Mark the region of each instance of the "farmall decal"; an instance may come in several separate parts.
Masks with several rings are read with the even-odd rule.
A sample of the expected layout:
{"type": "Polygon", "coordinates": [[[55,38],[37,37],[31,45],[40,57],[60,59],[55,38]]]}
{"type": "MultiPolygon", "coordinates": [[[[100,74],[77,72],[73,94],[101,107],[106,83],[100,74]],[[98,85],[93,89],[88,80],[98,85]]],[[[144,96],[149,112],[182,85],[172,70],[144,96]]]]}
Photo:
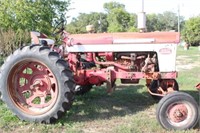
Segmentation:
{"type": "Polygon", "coordinates": [[[161,48],[159,51],[160,54],[171,54],[172,53],[172,49],[168,48],[161,48]]]}

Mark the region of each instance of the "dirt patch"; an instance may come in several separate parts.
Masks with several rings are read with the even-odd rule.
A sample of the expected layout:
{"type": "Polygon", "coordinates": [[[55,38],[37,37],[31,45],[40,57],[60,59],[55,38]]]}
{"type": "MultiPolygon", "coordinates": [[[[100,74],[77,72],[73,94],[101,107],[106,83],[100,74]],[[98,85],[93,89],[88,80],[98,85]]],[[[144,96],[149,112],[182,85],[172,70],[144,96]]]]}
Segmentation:
{"type": "MultiPolygon", "coordinates": [[[[198,62],[192,62],[193,59],[189,56],[184,56],[186,55],[182,56],[178,56],[176,59],[176,70],[179,71],[184,71],[189,70],[195,67],[200,66],[200,61],[198,62]]],[[[200,57],[199,55],[195,55],[195,56],[200,57]]]]}
{"type": "Polygon", "coordinates": [[[84,127],[85,128],[81,130],[85,133],[109,133],[114,131],[112,131],[114,126],[115,127],[122,125],[126,123],[129,124],[127,123],[131,123],[130,119],[127,118],[130,116],[127,116],[123,118],[121,117],[115,117],[111,119],[107,119],[99,121],[92,121],[85,123],[84,127]]]}

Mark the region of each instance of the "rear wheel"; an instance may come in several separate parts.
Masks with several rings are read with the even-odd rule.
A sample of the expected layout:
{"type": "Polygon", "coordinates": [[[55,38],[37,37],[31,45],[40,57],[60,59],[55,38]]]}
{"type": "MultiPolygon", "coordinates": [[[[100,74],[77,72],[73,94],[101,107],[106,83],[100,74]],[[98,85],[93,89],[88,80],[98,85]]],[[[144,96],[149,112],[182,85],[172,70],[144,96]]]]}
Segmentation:
{"type": "Polygon", "coordinates": [[[74,98],[74,90],[75,84],[73,78],[72,72],[69,70],[68,65],[65,61],[61,59],[58,53],[50,51],[49,47],[44,47],[37,45],[33,46],[27,46],[22,48],[15,51],[14,54],[9,56],[1,68],[0,81],[0,90],[2,94],[2,98],[3,100],[11,110],[15,114],[21,119],[24,120],[37,122],[50,123],[61,117],[66,111],[70,109],[74,98]]]}
{"type": "Polygon", "coordinates": [[[181,92],[176,92],[169,94],[162,98],[158,104],[156,112],[156,116],[158,121],[164,129],[173,129],[184,130],[192,128],[196,125],[199,119],[198,105],[197,104],[193,97],[192,98],[189,94],[181,92]]]}

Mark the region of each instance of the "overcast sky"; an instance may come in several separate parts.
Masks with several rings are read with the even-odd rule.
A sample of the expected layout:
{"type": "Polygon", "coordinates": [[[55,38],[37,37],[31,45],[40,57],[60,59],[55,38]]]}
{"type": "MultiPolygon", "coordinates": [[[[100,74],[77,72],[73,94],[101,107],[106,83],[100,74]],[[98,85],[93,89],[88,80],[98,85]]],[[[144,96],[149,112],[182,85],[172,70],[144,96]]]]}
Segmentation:
{"type": "MultiPolygon", "coordinates": [[[[152,13],[162,13],[165,11],[172,11],[176,13],[178,12],[178,5],[180,5],[180,15],[185,17],[185,19],[187,19],[194,16],[200,15],[200,0],[144,0],[144,10],[147,14],[152,13]]],[[[103,5],[105,3],[107,3],[113,1],[120,3],[125,5],[126,10],[130,13],[137,13],[141,11],[142,0],[71,0],[72,4],[71,3],[70,8],[74,8],[73,10],[69,11],[67,15],[71,17],[67,20],[69,21],[72,19],[70,18],[76,17],[81,13],[100,12],[104,12],[103,5]]]]}

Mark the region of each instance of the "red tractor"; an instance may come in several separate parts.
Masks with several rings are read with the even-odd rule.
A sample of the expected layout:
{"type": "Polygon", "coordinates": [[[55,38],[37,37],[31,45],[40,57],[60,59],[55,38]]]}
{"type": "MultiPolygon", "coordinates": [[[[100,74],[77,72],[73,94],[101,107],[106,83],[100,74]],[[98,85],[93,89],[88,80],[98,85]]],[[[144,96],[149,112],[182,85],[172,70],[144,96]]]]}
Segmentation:
{"type": "MultiPolygon", "coordinates": [[[[47,38],[47,36],[38,32],[31,32],[32,40],[32,44],[29,46],[25,46],[18,49],[11,55],[6,60],[1,68],[0,81],[0,88],[1,98],[7,105],[13,113],[17,115],[20,119],[30,121],[46,123],[50,123],[61,117],[72,105],[75,94],[83,94],[91,90],[94,85],[100,86],[106,83],[108,93],[113,93],[115,86],[115,80],[120,79],[122,84],[138,84],[140,79],[145,79],[147,88],[149,92],[155,99],[159,99],[168,94],[179,90],[177,81],[176,83],[177,74],[175,66],[177,44],[179,41],[179,33],[175,32],[162,32],[140,33],[102,33],[69,35],[63,28],[63,23],[61,23],[57,26],[60,27],[56,34],[60,34],[62,41],[62,45],[57,46],[53,40],[47,38]]],[[[190,117],[194,116],[185,116],[190,117]]]]}

